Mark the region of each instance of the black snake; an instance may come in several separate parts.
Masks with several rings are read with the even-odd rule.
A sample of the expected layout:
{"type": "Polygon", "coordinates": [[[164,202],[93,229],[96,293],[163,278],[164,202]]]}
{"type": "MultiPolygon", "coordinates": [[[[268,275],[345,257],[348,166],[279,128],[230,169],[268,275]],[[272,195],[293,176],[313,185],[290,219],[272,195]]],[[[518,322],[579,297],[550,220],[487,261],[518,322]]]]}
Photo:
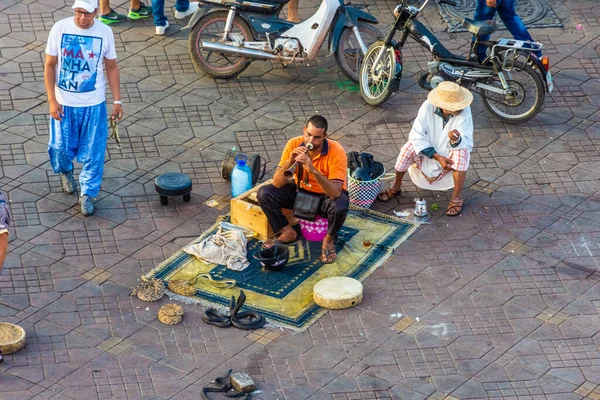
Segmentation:
{"type": "Polygon", "coordinates": [[[233,388],[230,377],[232,370],[230,369],[224,376],[216,378],[212,383],[204,387],[203,388],[201,394],[203,400],[212,400],[208,396],[208,392],[217,392],[222,393],[225,397],[235,398],[245,396],[244,400],[252,400],[252,393],[247,393],[239,392],[232,390],[233,388]]]}
{"type": "Polygon", "coordinates": [[[251,330],[263,327],[266,322],[265,318],[257,312],[253,311],[247,311],[241,312],[239,311],[245,302],[246,298],[245,292],[241,291],[236,303],[235,296],[232,296],[230,303],[230,315],[228,316],[220,312],[213,308],[208,308],[204,313],[202,318],[204,322],[213,325],[224,328],[226,328],[233,325],[234,327],[245,330],[251,330]]]}

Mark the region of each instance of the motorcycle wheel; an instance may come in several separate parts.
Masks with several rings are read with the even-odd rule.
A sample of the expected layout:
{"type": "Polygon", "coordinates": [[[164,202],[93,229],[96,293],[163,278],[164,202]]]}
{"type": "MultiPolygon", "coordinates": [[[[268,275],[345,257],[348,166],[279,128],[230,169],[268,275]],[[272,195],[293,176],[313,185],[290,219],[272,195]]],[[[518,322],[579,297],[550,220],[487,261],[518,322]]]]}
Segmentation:
{"type": "MultiPolygon", "coordinates": [[[[341,70],[349,79],[355,83],[359,82],[360,67],[364,58],[361,52],[359,44],[352,27],[345,27],[342,32],[335,54],[336,61],[341,70]]],[[[381,35],[380,31],[372,25],[364,22],[358,22],[358,29],[363,41],[367,47],[371,46],[381,35]]]]}
{"type": "MultiPolygon", "coordinates": [[[[506,79],[510,89],[511,93],[507,95],[490,92],[480,89],[480,94],[487,109],[493,114],[505,122],[513,124],[524,122],[532,118],[540,112],[544,103],[545,97],[545,86],[538,73],[528,65],[515,59],[513,69],[509,72],[505,72],[506,79]]],[[[501,88],[501,84],[498,76],[488,79],[486,84],[501,88]]]]}
{"type": "Polygon", "coordinates": [[[399,84],[399,80],[395,79],[396,69],[396,61],[393,47],[386,47],[384,41],[377,41],[369,47],[360,71],[360,80],[359,85],[363,99],[370,105],[376,106],[385,102],[394,93],[398,90],[399,84]],[[374,65],[375,60],[383,47],[385,52],[378,64],[374,65]]]}
{"type": "MultiPolygon", "coordinates": [[[[207,14],[201,18],[192,29],[188,41],[188,47],[194,65],[212,77],[225,79],[235,77],[246,69],[252,60],[247,57],[238,56],[230,54],[218,53],[210,51],[204,51],[202,48],[202,41],[223,42],[223,34],[228,14],[226,11],[217,11],[207,14]]],[[[232,30],[230,34],[242,35],[244,41],[252,41],[253,37],[251,29],[242,17],[236,16],[233,21],[232,30]]]]}

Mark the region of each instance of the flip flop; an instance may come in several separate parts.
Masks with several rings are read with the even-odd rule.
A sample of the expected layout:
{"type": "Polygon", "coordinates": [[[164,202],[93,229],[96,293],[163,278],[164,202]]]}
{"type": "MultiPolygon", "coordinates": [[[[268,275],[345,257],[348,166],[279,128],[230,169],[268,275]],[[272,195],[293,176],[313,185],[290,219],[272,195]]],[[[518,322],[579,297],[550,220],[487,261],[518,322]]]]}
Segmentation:
{"type": "Polygon", "coordinates": [[[397,190],[391,187],[390,186],[387,190],[379,194],[377,198],[382,202],[386,202],[390,200],[394,197],[401,192],[401,188],[397,190]]]}
{"type": "Polygon", "coordinates": [[[336,261],[337,257],[337,254],[335,248],[329,248],[322,250],[321,259],[321,260],[323,264],[330,264],[336,261]]]}
{"type": "Polygon", "coordinates": [[[285,242],[279,239],[275,238],[271,238],[266,240],[262,245],[262,249],[267,249],[277,244],[283,244],[285,245],[293,243],[297,241],[298,237],[297,236],[294,240],[288,241],[285,242]]]}
{"type": "Polygon", "coordinates": [[[460,215],[462,211],[464,205],[461,199],[460,201],[452,201],[450,202],[446,211],[446,215],[452,217],[460,215]],[[456,211],[454,212],[456,213],[448,213],[452,210],[456,211]]]}

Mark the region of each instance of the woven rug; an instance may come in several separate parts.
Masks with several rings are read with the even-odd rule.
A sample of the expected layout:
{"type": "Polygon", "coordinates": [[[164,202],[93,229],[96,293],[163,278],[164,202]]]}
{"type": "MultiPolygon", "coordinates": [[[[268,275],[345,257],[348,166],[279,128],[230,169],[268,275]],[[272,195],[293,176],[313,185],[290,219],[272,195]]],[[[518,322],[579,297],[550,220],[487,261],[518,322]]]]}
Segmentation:
{"type": "MultiPolygon", "coordinates": [[[[526,27],[531,28],[564,27],[557,15],[546,0],[515,0],[515,10],[522,20],[526,27]]],[[[437,4],[440,14],[448,26],[450,32],[467,32],[460,24],[460,20],[451,16],[453,12],[461,16],[473,17],[477,2],[474,0],[455,0],[458,5],[455,7],[444,4],[437,4]]],[[[496,21],[500,30],[507,30],[498,15],[496,15],[496,21]]],[[[507,37],[504,34],[500,36],[507,37]]]]}
{"type": "MultiPolygon", "coordinates": [[[[259,263],[252,258],[253,254],[259,251],[262,243],[253,239],[248,242],[248,259],[251,265],[241,272],[230,270],[224,266],[204,262],[180,250],[142,278],[147,279],[157,278],[167,282],[173,279],[183,279],[191,282],[200,273],[210,273],[215,280],[234,279],[238,282],[235,287],[228,289],[216,289],[205,284],[200,280],[194,284],[196,291],[194,296],[187,297],[171,294],[173,298],[187,302],[195,302],[223,309],[228,307],[231,297],[239,295],[241,289],[248,296],[243,310],[251,310],[261,312],[270,323],[300,331],[304,330],[327,311],[314,303],[312,297],[314,284],[327,277],[342,276],[351,277],[362,281],[388,258],[392,252],[396,248],[413,233],[417,226],[377,212],[352,207],[339,236],[337,261],[331,264],[323,264],[320,260],[321,242],[308,242],[302,238],[290,246],[290,259],[283,271],[279,272],[263,270],[259,263]],[[370,248],[365,248],[363,240],[369,240],[372,244],[370,248]]],[[[191,243],[197,243],[216,232],[219,225],[217,223],[191,243]]]]}

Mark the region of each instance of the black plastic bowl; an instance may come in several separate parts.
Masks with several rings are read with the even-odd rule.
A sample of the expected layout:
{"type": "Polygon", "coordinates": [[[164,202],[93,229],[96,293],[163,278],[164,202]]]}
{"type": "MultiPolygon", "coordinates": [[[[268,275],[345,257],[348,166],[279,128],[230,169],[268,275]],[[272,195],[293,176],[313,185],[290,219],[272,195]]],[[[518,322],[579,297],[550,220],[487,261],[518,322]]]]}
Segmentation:
{"type": "Polygon", "coordinates": [[[268,270],[275,271],[279,271],[283,270],[289,259],[289,249],[286,245],[280,244],[276,244],[271,247],[267,249],[264,249],[259,252],[255,253],[253,257],[261,263],[262,267],[268,270]]]}

